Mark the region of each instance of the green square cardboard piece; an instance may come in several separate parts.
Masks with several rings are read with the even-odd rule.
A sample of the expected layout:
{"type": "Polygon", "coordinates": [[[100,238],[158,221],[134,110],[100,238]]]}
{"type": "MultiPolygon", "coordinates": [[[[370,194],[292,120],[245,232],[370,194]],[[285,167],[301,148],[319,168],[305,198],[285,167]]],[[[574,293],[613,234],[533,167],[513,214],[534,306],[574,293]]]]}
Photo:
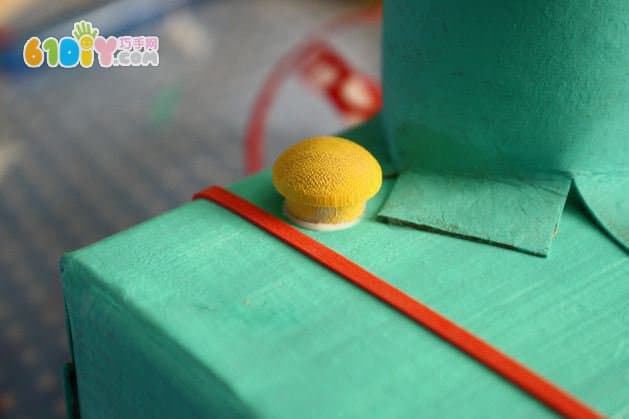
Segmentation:
{"type": "Polygon", "coordinates": [[[542,256],[547,255],[572,182],[569,177],[558,175],[532,181],[514,178],[485,178],[428,172],[406,171],[399,176],[394,189],[379,215],[388,220],[489,243],[498,244],[542,256]]]}
{"type": "MultiPolygon", "coordinates": [[[[524,393],[430,333],[295,250],[214,203],[200,199],[64,257],[62,269],[79,403],[82,418],[199,418],[380,418],[384,417],[509,418],[554,417],[553,413],[524,393]]],[[[538,258],[501,248],[377,221],[377,214],[396,182],[392,178],[369,204],[365,219],[351,229],[335,232],[305,232],[432,307],[545,376],[607,415],[620,415],[629,413],[627,324],[629,292],[629,263],[625,253],[593,224],[576,201],[569,200],[550,257],[538,258]]],[[[282,199],[273,189],[268,171],[230,187],[234,192],[281,218],[282,199]]]]}

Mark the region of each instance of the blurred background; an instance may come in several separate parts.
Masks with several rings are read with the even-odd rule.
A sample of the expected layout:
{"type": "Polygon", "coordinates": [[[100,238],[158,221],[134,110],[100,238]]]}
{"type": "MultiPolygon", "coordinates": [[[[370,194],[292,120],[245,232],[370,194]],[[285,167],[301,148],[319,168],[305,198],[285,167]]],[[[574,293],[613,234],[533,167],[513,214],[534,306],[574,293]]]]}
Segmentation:
{"type": "Polygon", "coordinates": [[[193,193],[211,184],[226,185],[269,165],[281,150],[304,137],[334,133],[375,113],[379,107],[379,10],[377,2],[325,0],[216,0],[200,1],[166,0],[129,0],[112,2],[101,0],[0,0],[0,418],[63,418],[65,411],[60,375],[62,365],[69,360],[57,260],[63,252],[79,248],[188,201],[193,193]],[[159,66],[76,69],[24,68],[21,50],[28,36],[71,36],[73,22],[82,19],[91,20],[103,35],[159,35],[159,66]]]}

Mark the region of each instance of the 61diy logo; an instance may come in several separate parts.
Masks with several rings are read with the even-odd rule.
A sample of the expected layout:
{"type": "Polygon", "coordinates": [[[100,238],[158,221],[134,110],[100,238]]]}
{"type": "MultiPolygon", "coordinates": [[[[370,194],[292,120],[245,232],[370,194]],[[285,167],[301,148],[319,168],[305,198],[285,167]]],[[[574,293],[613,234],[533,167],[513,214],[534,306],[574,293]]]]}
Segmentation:
{"type": "Polygon", "coordinates": [[[24,44],[23,55],[24,63],[31,68],[37,68],[43,65],[44,60],[49,67],[73,68],[80,64],[84,68],[92,68],[94,61],[94,53],[98,54],[98,62],[101,67],[122,66],[157,66],[159,62],[159,39],[155,36],[124,36],[118,37],[110,36],[106,38],[99,36],[99,30],[89,22],[81,21],[74,24],[73,37],[64,37],[60,39],[49,37],[42,42],[39,37],[32,37],[24,44]]]}

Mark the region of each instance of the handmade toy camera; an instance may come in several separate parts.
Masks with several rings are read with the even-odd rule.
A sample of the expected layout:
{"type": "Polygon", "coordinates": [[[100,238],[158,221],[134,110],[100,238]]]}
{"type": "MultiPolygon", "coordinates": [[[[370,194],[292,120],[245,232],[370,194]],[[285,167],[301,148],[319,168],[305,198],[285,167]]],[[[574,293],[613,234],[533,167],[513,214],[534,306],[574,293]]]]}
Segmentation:
{"type": "Polygon", "coordinates": [[[627,385],[629,301],[629,3],[619,0],[594,3],[532,0],[527,2],[405,1],[390,0],[384,3],[383,64],[384,109],[375,119],[339,135],[346,140],[303,145],[275,167],[224,189],[212,186],[181,207],[64,257],[61,266],[73,360],[65,370],[69,411],[76,418],[409,418],[516,418],[624,416],[629,408],[627,385]],[[351,182],[367,179],[349,200],[325,200],[339,190],[338,166],[351,182]],[[351,223],[332,232],[295,228],[292,219],[307,227],[351,223]],[[306,154],[309,164],[294,164],[306,154]],[[325,197],[312,191],[322,185],[325,197]]]}

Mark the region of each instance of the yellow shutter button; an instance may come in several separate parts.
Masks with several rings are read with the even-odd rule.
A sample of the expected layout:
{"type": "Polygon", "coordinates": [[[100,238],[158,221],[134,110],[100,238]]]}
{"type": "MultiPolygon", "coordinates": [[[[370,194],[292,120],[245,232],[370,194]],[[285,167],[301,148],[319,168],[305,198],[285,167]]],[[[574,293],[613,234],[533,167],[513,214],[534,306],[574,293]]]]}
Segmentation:
{"type": "Polygon", "coordinates": [[[330,231],[344,229],[357,223],[364,211],[366,202],[378,192],[382,183],[382,173],[379,163],[365,148],[351,141],[341,138],[328,136],[305,139],[287,149],[278,157],[273,166],[272,173],[273,184],[279,193],[285,198],[284,209],[285,215],[296,224],[309,229],[330,231]]]}

